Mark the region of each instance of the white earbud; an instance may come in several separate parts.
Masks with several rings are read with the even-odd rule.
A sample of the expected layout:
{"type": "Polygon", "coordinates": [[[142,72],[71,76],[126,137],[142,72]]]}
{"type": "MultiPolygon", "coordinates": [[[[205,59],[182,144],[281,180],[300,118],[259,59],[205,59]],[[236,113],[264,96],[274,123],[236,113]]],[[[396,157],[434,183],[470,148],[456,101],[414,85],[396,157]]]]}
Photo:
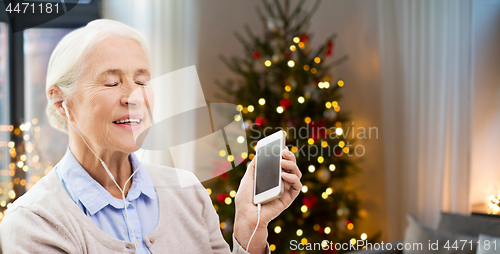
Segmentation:
{"type": "Polygon", "coordinates": [[[62,103],[62,105],[65,111],[67,117],[70,122],[70,118],[67,106],[64,100],[62,103]]]}

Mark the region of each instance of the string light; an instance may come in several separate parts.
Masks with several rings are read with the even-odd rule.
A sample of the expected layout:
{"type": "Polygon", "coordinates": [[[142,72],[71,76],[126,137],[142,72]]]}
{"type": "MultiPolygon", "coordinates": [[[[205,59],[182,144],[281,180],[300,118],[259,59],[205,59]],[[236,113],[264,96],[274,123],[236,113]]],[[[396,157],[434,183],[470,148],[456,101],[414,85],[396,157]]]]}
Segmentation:
{"type": "Polygon", "coordinates": [[[302,48],[306,45],[302,42],[299,42],[298,45],[301,49],[302,48]]]}
{"type": "Polygon", "coordinates": [[[319,88],[322,89],[324,88],[323,82],[319,82],[318,85],[319,88]]]}
{"type": "Polygon", "coordinates": [[[232,198],[228,197],[226,197],[225,200],[224,200],[227,205],[230,205],[232,202],[232,198]]]}
{"type": "Polygon", "coordinates": [[[230,197],[234,198],[236,195],[236,191],[235,190],[231,190],[229,194],[230,196],[230,197]]]}
{"type": "Polygon", "coordinates": [[[237,139],[237,142],[241,144],[242,143],[246,140],[245,139],[243,136],[239,136],[237,139]]]}
{"type": "Polygon", "coordinates": [[[344,85],[344,81],[343,80],[339,80],[337,83],[339,87],[343,87],[344,85]]]}
{"type": "Polygon", "coordinates": [[[340,134],[341,136],[343,132],[342,128],[336,128],[335,133],[340,136],[340,134]]]}
{"type": "Polygon", "coordinates": [[[310,138],[308,140],[308,144],[311,145],[315,144],[314,143],[314,139],[310,138]]]}
{"type": "Polygon", "coordinates": [[[353,245],[356,243],[356,239],[354,238],[353,237],[350,241],[350,244],[353,245]]]}
{"type": "Polygon", "coordinates": [[[293,40],[294,43],[299,43],[300,42],[300,38],[298,37],[294,37],[293,40]]]}
{"type": "Polygon", "coordinates": [[[285,90],[286,92],[290,92],[291,90],[291,86],[287,85],[286,87],[285,85],[285,90]]]}
{"type": "Polygon", "coordinates": [[[331,228],[329,227],[325,227],[324,232],[326,234],[330,234],[331,232],[331,228]]]}
{"type": "Polygon", "coordinates": [[[368,239],[367,238],[367,234],[366,233],[362,233],[361,235],[361,239],[364,240],[368,239]]]}
{"type": "Polygon", "coordinates": [[[305,101],[304,97],[300,96],[299,98],[298,96],[298,102],[301,103],[301,104],[305,102],[305,101]]]}
{"type": "Polygon", "coordinates": [[[314,60],[316,63],[320,63],[321,59],[319,57],[315,57],[314,60]]]}
{"type": "Polygon", "coordinates": [[[327,199],[328,198],[328,194],[325,192],[323,192],[321,196],[323,199],[327,199]]]}
{"type": "Polygon", "coordinates": [[[260,98],[258,102],[260,105],[265,105],[266,102],[264,98],[260,98]]]}
{"type": "Polygon", "coordinates": [[[345,146],[345,142],[344,141],[340,141],[339,143],[339,147],[343,148],[345,146]]]}
{"type": "Polygon", "coordinates": [[[308,124],[311,122],[311,118],[309,117],[307,117],[303,120],[308,124]]]}
{"type": "Polygon", "coordinates": [[[324,158],[321,156],[320,155],[317,159],[318,163],[320,163],[320,164],[324,162],[324,158]]]}
{"type": "Polygon", "coordinates": [[[232,155],[228,155],[227,159],[229,162],[233,162],[234,160],[234,156],[232,155]]]}
{"type": "Polygon", "coordinates": [[[283,113],[284,110],[282,106],[278,106],[276,110],[279,114],[283,113]]]}
{"type": "Polygon", "coordinates": [[[220,149],[219,154],[221,157],[225,157],[226,153],[226,151],[225,150],[221,150],[220,149]]]}
{"type": "Polygon", "coordinates": [[[291,51],[295,51],[296,50],[296,46],[295,45],[291,45],[290,48],[291,51]]]}
{"type": "Polygon", "coordinates": [[[269,247],[271,251],[275,251],[276,249],[276,245],[275,244],[271,244],[269,247]]]}
{"type": "Polygon", "coordinates": [[[212,190],[209,188],[205,189],[207,190],[209,196],[210,195],[212,194],[212,190]]]}
{"type": "Polygon", "coordinates": [[[311,68],[307,65],[304,65],[303,68],[306,72],[307,71],[311,68]]]}
{"type": "Polygon", "coordinates": [[[254,110],[254,106],[253,105],[249,105],[247,108],[249,112],[253,112],[254,110]]]}
{"type": "Polygon", "coordinates": [[[348,230],[352,230],[354,227],[353,223],[349,223],[347,226],[348,230]]]}
{"type": "Polygon", "coordinates": [[[240,121],[241,119],[241,115],[237,114],[239,115],[235,115],[234,118],[235,121],[240,121]]]}
{"type": "Polygon", "coordinates": [[[349,148],[348,147],[344,147],[343,149],[344,153],[347,153],[345,154],[349,153],[349,148]]]}
{"type": "Polygon", "coordinates": [[[337,112],[341,111],[340,110],[340,108],[341,107],[338,106],[334,107],[334,110],[337,112]]]}
{"type": "Polygon", "coordinates": [[[306,238],[302,238],[301,241],[301,243],[304,245],[308,243],[306,242],[308,242],[306,238]]]}
{"type": "Polygon", "coordinates": [[[227,225],[226,224],[225,222],[221,222],[220,225],[221,229],[225,229],[227,225]]]}
{"type": "Polygon", "coordinates": [[[307,206],[303,205],[301,207],[301,212],[303,213],[307,212],[308,209],[307,206]]]}
{"type": "Polygon", "coordinates": [[[294,154],[295,153],[299,150],[298,149],[295,145],[294,148],[293,146],[291,150],[294,154]]]}
{"type": "Polygon", "coordinates": [[[326,81],[324,83],[323,81],[323,86],[326,90],[327,89],[330,87],[330,83],[326,81]]]}
{"type": "Polygon", "coordinates": [[[241,158],[244,159],[245,159],[249,156],[248,155],[246,152],[242,152],[241,154],[241,158]]]}
{"type": "Polygon", "coordinates": [[[308,168],[308,171],[312,173],[315,171],[315,166],[314,165],[310,165],[308,168]]]}
{"type": "Polygon", "coordinates": [[[274,232],[277,234],[279,234],[281,231],[281,227],[279,226],[277,226],[274,228],[274,232]]]}
{"type": "Polygon", "coordinates": [[[333,193],[333,189],[329,187],[330,188],[327,188],[325,192],[327,195],[331,195],[333,193]]]}
{"type": "Polygon", "coordinates": [[[302,229],[298,229],[296,232],[297,237],[298,236],[302,236],[303,232],[302,229]]]}
{"type": "Polygon", "coordinates": [[[314,74],[317,72],[316,68],[311,68],[311,73],[314,74]]]}
{"type": "Polygon", "coordinates": [[[325,105],[327,109],[330,109],[332,106],[331,102],[326,102],[325,105]]]}
{"type": "Polygon", "coordinates": [[[242,111],[243,107],[242,105],[237,105],[236,107],[237,111],[242,111]]]}
{"type": "Polygon", "coordinates": [[[292,68],[292,66],[293,68],[295,64],[293,60],[289,60],[288,62],[288,66],[292,68]]]}
{"type": "Polygon", "coordinates": [[[308,189],[309,188],[305,185],[304,184],[301,191],[304,193],[307,193],[308,189]]]}

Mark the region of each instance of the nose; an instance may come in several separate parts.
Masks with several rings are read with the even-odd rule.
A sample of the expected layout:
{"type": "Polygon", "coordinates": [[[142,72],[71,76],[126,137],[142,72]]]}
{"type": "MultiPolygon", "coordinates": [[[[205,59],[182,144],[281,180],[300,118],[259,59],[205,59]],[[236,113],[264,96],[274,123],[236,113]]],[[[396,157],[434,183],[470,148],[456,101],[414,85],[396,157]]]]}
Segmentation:
{"type": "Polygon", "coordinates": [[[134,83],[134,85],[129,85],[124,89],[122,98],[121,99],[121,104],[126,106],[133,107],[141,106],[144,103],[145,99],[141,90],[142,85],[138,85],[134,83]]]}

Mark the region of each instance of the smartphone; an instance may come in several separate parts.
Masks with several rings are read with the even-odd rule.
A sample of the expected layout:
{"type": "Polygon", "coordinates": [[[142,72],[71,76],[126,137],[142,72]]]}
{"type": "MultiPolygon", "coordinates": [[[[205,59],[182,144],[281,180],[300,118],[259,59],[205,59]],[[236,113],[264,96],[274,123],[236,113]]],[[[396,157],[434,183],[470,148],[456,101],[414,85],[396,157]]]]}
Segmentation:
{"type": "Polygon", "coordinates": [[[256,148],[256,157],[254,181],[254,196],[253,200],[254,204],[263,204],[279,198],[283,195],[284,189],[284,185],[281,177],[282,167],[281,169],[282,151],[285,147],[286,133],[283,131],[279,131],[258,141],[256,148]]]}

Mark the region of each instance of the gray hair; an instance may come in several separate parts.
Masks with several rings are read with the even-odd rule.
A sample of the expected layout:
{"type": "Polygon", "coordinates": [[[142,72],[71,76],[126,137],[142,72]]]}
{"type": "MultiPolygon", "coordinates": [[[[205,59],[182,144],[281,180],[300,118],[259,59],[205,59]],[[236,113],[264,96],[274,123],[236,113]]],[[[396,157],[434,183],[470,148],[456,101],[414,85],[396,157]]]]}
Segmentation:
{"type": "Polygon", "coordinates": [[[54,104],[62,99],[52,101],[49,95],[49,89],[53,86],[58,87],[63,94],[64,99],[69,98],[75,90],[75,84],[83,70],[83,63],[86,57],[98,43],[111,36],[117,36],[129,38],[139,43],[144,51],[149,63],[150,61],[150,54],[144,37],[136,30],[120,22],[106,19],[98,19],[90,22],[84,27],[75,30],[65,36],[58,44],[51,55],[48,67],[46,81],[46,95],[49,102],[46,109],[50,124],[55,128],[63,132],[67,132],[67,122],[65,118],[59,114],[54,104]]]}

